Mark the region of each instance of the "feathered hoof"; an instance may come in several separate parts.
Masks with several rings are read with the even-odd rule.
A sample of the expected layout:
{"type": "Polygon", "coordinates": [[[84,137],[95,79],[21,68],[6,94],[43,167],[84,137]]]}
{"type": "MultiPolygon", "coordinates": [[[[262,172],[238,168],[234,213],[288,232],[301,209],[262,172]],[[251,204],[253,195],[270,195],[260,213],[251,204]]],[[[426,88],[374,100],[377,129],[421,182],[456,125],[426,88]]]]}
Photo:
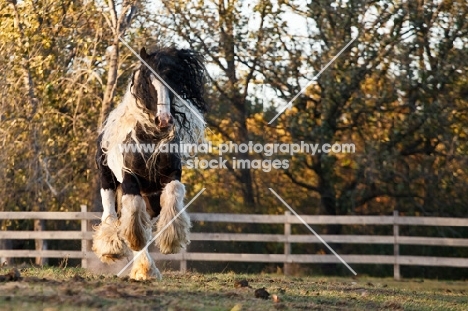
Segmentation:
{"type": "Polygon", "coordinates": [[[184,185],[178,181],[172,181],[165,187],[161,195],[161,212],[156,226],[157,228],[157,235],[156,244],[159,248],[161,253],[165,254],[178,253],[190,243],[189,236],[191,225],[190,219],[188,215],[185,211],[181,213],[179,212],[184,209],[183,200],[185,193],[184,185]]]}
{"type": "Polygon", "coordinates": [[[134,251],[138,251],[145,247],[147,242],[151,239],[151,231],[152,223],[146,211],[146,206],[142,197],[138,195],[124,195],[122,198],[122,209],[120,221],[120,234],[125,240],[128,246],[134,251]]]}
{"type": "Polygon", "coordinates": [[[141,281],[155,279],[161,280],[162,276],[160,272],[151,258],[146,257],[150,255],[141,254],[141,258],[136,259],[134,263],[131,271],[129,277],[134,280],[141,281]]]}
{"type": "Polygon", "coordinates": [[[177,219],[171,224],[164,229],[166,224],[158,222],[157,226],[159,235],[155,242],[158,247],[159,245],[160,252],[163,254],[173,254],[177,253],[181,251],[181,249],[185,249],[190,242],[189,237],[190,222],[188,220],[187,222],[188,216],[182,215],[178,217],[183,219],[177,219]]]}
{"type": "Polygon", "coordinates": [[[108,217],[104,222],[94,228],[95,232],[93,236],[93,245],[92,249],[101,261],[108,264],[112,263],[116,260],[120,259],[126,255],[126,250],[124,242],[119,238],[118,233],[118,220],[112,217],[108,217]]]}

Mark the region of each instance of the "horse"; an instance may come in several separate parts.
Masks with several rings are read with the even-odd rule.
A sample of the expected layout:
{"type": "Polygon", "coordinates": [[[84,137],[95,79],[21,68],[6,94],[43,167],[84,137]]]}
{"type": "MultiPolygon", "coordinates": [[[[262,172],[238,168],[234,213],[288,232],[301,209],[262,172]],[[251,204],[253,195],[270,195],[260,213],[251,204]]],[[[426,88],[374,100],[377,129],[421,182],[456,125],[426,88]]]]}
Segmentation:
{"type": "Polygon", "coordinates": [[[134,260],[130,275],[130,279],[143,280],[154,278],[161,279],[161,275],[149,253],[146,246],[152,237],[152,230],[155,226],[158,238],[154,241],[162,254],[177,253],[189,244],[190,218],[184,210],[183,200],[185,195],[185,187],[181,182],[182,164],[187,154],[182,151],[161,152],[163,145],[197,144],[204,141],[204,123],[203,116],[207,109],[204,96],[205,69],[201,55],[190,49],[178,49],[174,47],[159,48],[149,54],[144,47],[140,52],[141,63],[133,73],[129,84],[121,102],[108,116],[98,137],[96,159],[101,185],[101,195],[103,210],[100,224],[94,228],[93,245],[92,249],[102,262],[109,264],[133,252],[134,260]],[[175,216],[182,211],[180,217],[175,216]]]}

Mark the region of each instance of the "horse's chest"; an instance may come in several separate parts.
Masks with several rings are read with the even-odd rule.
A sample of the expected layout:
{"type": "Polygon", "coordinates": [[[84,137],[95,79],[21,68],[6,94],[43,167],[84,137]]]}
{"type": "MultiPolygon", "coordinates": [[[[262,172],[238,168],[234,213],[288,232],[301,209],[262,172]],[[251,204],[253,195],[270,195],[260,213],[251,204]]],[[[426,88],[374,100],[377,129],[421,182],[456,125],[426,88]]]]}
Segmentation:
{"type": "MultiPolygon", "coordinates": [[[[152,139],[151,137],[139,137],[139,142],[137,143],[128,137],[126,144],[128,146],[133,146],[133,148],[126,148],[131,151],[124,154],[124,165],[134,173],[149,180],[153,180],[154,181],[159,179],[161,175],[165,176],[170,174],[175,171],[179,172],[181,169],[181,162],[178,153],[167,152],[169,151],[162,147],[160,141],[156,139],[152,139]]],[[[172,144],[177,143],[175,140],[167,144],[172,144]]]]}

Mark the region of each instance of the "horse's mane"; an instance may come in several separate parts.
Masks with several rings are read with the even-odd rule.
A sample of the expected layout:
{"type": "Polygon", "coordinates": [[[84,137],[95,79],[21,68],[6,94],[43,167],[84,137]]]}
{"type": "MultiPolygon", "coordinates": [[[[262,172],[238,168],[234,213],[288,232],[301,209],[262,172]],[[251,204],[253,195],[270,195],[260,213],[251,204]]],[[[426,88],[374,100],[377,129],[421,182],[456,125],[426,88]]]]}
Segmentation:
{"type": "MultiPolygon", "coordinates": [[[[192,50],[186,49],[177,49],[173,47],[165,47],[156,50],[144,58],[147,64],[151,66],[165,82],[169,84],[173,90],[184,99],[191,102],[197,109],[201,113],[206,112],[206,104],[204,100],[204,85],[205,69],[201,55],[192,50]]],[[[142,75],[139,76],[139,85],[143,85],[141,79],[148,77],[151,72],[147,65],[142,64],[140,68],[142,75]]],[[[136,94],[138,97],[138,88],[136,94]]]]}
{"type": "MultiPolygon", "coordinates": [[[[125,142],[128,136],[136,144],[149,142],[140,141],[139,134],[143,134],[147,137],[154,137],[153,143],[157,145],[147,164],[149,168],[153,167],[159,153],[159,147],[172,141],[177,137],[182,144],[196,144],[204,142],[204,121],[200,118],[207,109],[203,96],[204,76],[205,69],[200,55],[190,50],[171,48],[161,48],[143,58],[173,90],[183,98],[184,102],[171,95],[171,112],[175,122],[173,130],[161,132],[154,122],[154,117],[148,111],[145,104],[146,100],[157,100],[152,98],[148,89],[148,78],[151,71],[143,64],[134,72],[129,85],[122,101],[109,115],[103,127],[101,146],[107,155],[107,161],[109,166],[118,180],[122,181],[122,170],[130,170],[125,167],[123,155],[119,145],[125,142]],[[198,112],[198,117],[186,106],[198,112]]],[[[180,151],[180,155],[183,160],[191,156],[180,151]]]]}

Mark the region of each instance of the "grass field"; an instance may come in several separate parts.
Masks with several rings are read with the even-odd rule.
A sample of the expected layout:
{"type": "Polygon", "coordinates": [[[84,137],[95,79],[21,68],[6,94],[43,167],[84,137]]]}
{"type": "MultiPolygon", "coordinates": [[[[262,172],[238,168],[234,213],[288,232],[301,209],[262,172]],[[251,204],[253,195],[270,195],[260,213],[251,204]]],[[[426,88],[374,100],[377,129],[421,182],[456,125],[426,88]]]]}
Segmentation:
{"type": "MultiPolygon", "coordinates": [[[[391,279],[361,278],[305,277],[285,277],[281,275],[264,274],[256,275],[241,275],[232,273],[220,274],[209,274],[166,272],[162,281],[135,282],[125,278],[92,274],[77,268],[23,268],[18,270],[22,277],[16,281],[0,276],[0,310],[42,310],[46,311],[61,310],[123,310],[127,311],[146,310],[367,310],[468,310],[468,282],[413,280],[397,282],[391,279]],[[267,299],[255,298],[255,289],[264,288],[270,295],[267,299]],[[247,280],[249,287],[242,287],[238,284],[240,280],[247,280]]],[[[2,268],[0,274],[5,276],[11,269],[2,268]]]]}

